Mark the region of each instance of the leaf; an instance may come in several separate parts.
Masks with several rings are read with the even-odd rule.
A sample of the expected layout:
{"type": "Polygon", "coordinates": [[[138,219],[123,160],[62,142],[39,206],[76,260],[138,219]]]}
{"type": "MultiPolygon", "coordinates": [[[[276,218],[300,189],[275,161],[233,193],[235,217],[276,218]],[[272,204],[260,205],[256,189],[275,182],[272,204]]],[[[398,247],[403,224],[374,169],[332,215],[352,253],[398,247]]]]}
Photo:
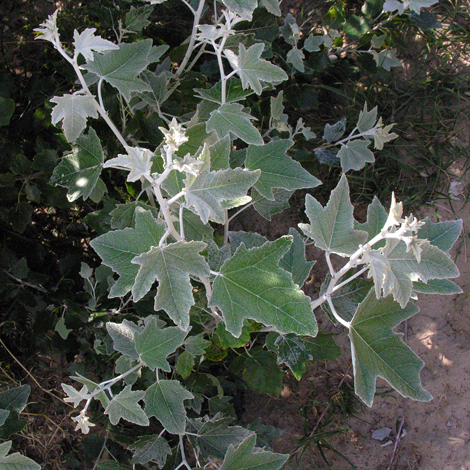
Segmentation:
{"type": "Polygon", "coordinates": [[[163,437],[156,435],[146,435],[141,437],[128,447],[133,453],[131,464],[135,465],[140,464],[145,464],[149,462],[156,463],[159,468],[163,467],[167,459],[167,455],[171,455],[171,449],[167,441],[163,437]]]}
{"type": "Polygon", "coordinates": [[[460,235],[463,223],[462,220],[450,221],[434,223],[427,217],[424,221],[425,225],[418,230],[418,238],[423,239],[427,239],[430,243],[446,253],[448,253],[460,235]]]}
{"type": "Polygon", "coordinates": [[[124,28],[128,30],[133,31],[137,33],[141,33],[143,28],[152,23],[149,20],[149,16],[153,11],[153,7],[150,5],[145,5],[138,8],[131,7],[130,11],[126,15],[125,26],[124,28]]]}
{"type": "MultiPolygon", "coordinates": [[[[355,221],[355,229],[365,231],[369,234],[367,240],[369,241],[381,232],[388,218],[388,214],[376,196],[375,195],[372,203],[368,205],[367,212],[367,221],[362,224],[355,221]]],[[[377,244],[373,247],[380,247],[381,245],[377,244]]],[[[419,237],[422,238],[427,238],[425,237],[419,237]]]]}
{"type": "Polygon", "coordinates": [[[143,331],[143,327],[135,324],[134,322],[124,319],[122,323],[106,322],[106,328],[113,341],[113,346],[116,351],[120,352],[126,356],[132,361],[136,361],[138,359],[139,355],[136,349],[135,342],[135,334],[143,331]]]}
{"type": "Polygon", "coordinates": [[[320,163],[325,164],[336,167],[340,166],[340,160],[338,157],[338,150],[331,148],[319,148],[314,151],[320,163]]]}
{"type": "Polygon", "coordinates": [[[252,20],[253,12],[257,6],[257,0],[222,0],[223,4],[230,10],[235,13],[242,18],[250,21],[252,20]]]}
{"type": "Polygon", "coordinates": [[[390,270],[383,286],[383,296],[393,293],[393,297],[403,308],[407,303],[413,290],[412,281],[416,281],[420,280],[426,283],[429,279],[439,279],[454,278],[459,276],[458,269],[446,253],[435,246],[426,241],[421,246],[421,259],[419,263],[412,251],[406,252],[406,244],[402,241],[390,239],[384,249],[384,254],[390,264],[391,270],[390,270]]]}
{"type": "Polygon", "coordinates": [[[177,434],[181,435],[185,434],[186,426],[186,411],[184,405],[184,401],[194,398],[193,394],[183,388],[179,382],[174,380],[159,380],[147,389],[144,399],[145,403],[145,411],[149,417],[155,416],[161,423],[166,430],[171,434],[177,434]]]}
{"type": "Polygon", "coordinates": [[[147,68],[150,62],[148,57],[152,46],[152,39],[147,39],[138,42],[127,44],[124,43],[120,45],[119,50],[114,51],[110,51],[103,55],[94,54],[94,60],[82,66],[85,69],[93,73],[117,89],[124,97],[128,101],[130,101],[132,93],[136,92],[151,91],[150,86],[136,76],[147,68]]]}
{"type": "Polygon", "coordinates": [[[247,191],[257,180],[260,174],[260,170],[250,171],[240,168],[233,169],[221,170],[215,172],[206,170],[202,172],[196,177],[189,177],[185,180],[187,184],[186,189],[185,196],[188,206],[194,208],[194,210],[199,216],[204,224],[207,224],[209,220],[223,224],[225,220],[225,211],[220,202],[238,198],[246,195],[247,191]]]}
{"type": "Polygon", "coordinates": [[[184,379],[189,377],[193,371],[195,360],[195,356],[191,354],[185,349],[178,357],[175,367],[175,371],[184,379]]]}
{"type": "MultiPolygon", "coordinates": [[[[100,385],[77,373],[75,374],[77,375],[69,377],[85,386],[89,392],[94,392],[100,385]]],[[[100,401],[100,402],[105,409],[110,401],[105,391],[97,393],[94,398],[100,401]]],[[[82,388],[81,392],[84,389],[82,388]]]]}
{"type": "Polygon", "coordinates": [[[377,106],[370,111],[368,111],[367,106],[367,102],[365,102],[364,107],[362,111],[360,111],[359,117],[356,125],[358,129],[361,133],[367,131],[371,129],[375,126],[377,119],[377,106]]]}
{"type": "Polygon", "coordinates": [[[241,230],[235,231],[229,231],[228,234],[232,251],[233,254],[242,243],[249,249],[255,247],[259,247],[263,245],[268,241],[267,238],[257,233],[245,232],[241,230]]]}
{"type": "Polygon", "coordinates": [[[305,71],[305,66],[303,60],[304,58],[305,60],[305,55],[302,50],[298,49],[295,47],[288,51],[286,58],[286,62],[291,64],[297,70],[302,73],[305,71]]]}
{"type": "Polygon", "coordinates": [[[68,329],[65,324],[65,320],[62,316],[57,322],[54,328],[54,331],[58,332],[58,333],[64,341],[65,340],[66,340],[69,334],[74,329],[68,329]]]}
{"type": "Polygon", "coordinates": [[[55,169],[50,181],[52,184],[68,188],[67,199],[72,202],[81,197],[85,200],[90,197],[93,191],[98,184],[105,184],[99,179],[104,161],[104,155],[99,138],[94,130],[90,128],[88,135],[83,134],[77,140],[72,152],[64,157],[55,169]]]}
{"type": "Polygon", "coordinates": [[[20,454],[16,452],[12,454],[7,455],[10,450],[13,441],[8,441],[0,444],[0,470],[41,470],[41,465],[37,464],[31,459],[20,454]]]}
{"type": "Polygon", "coordinates": [[[432,279],[425,283],[420,281],[416,282],[413,282],[413,291],[418,293],[429,294],[450,295],[459,294],[463,292],[463,291],[458,285],[451,281],[447,279],[432,279]]]}
{"type": "Polygon", "coordinates": [[[23,385],[0,392],[0,410],[8,412],[7,417],[4,412],[4,422],[0,429],[0,438],[7,439],[10,435],[22,431],[27,422],[19,417],[20,414],[26,406],[31,389],[29,385],[23,385]]]}
{"type": "Polygon", "coordinates": [[[236,103],[225,103],[210,113],[210,117],[206,124],[206,129],[208,133],[214,131],[216,132],[218,138],[221,139],[231,133],[236,137],[241,139],[248,144],[262,145],[264,142],[259,132],[250,121],[256,118],[248,114],[243,112],[243,105],[236,103]]]}
{"type": "MultiPolygon", "coordinates": [[[[228,103],[240,101],[244,101],[246,97],[254,94],[252,89],[244,90],[241,82],[238,78],[232,77],[226,81],[226,97],[225,102],[228,103]]],[[[222,81],[219,81],[212,87],[208,89],[204,89],[198,88],[193,90],[201,97],[206,100],[222,105],[222,81]]]]}
{"type": "Polygon", "coordinates": [[[209,147],[211,164],[210,167],[211,171],[224,170],[230,168],[230,163],[231,141],[230,137],[228,135],[223,138],[219,140],[209,147]]]}
{"type": "MultiPolygon", "coordinates": [[[[212,239],[213,235],[213,230],[212,226],[208,223],[204,224],[199,216],[190,210],[183,209],[183,219],[184,233],[185,239],[189,241],[193,240],[198,241],[208,240],[212,239]]],[[[175,228],[179,231],[179,221],[175,223],[175,228]]]]}
{"type": "Polygon", "coordinates": [[[333,125],[327,124],[325,125],[323,139],[329,144],[336,141],[340,139],[344,133],[346,128],[346,118],[344,118],[339,121],[333,125]]]}
{"type": "Polygon", "coordinates": [[[135,338],[136,347],[140,360],[144,362],[152,371],[158,368],[166,372],[171,372],[171,368],[169,363],[166,358],[170,354],[176,351],[177,348],[182,345],[187,334],[188,333],[177,327],[169,327],[162,329],[158,328],[158,323],[156,317],[152,317],[145,327],[144,331],[136,333],[135,338]]]}
{"type": "Polygon", "coordinates": [[[115,208],[109,214],[112,216],[111,221],[111,229],[123,229],[128,227],[135,228],[136,214],[147,211],[151,211],[155,218],[157,218],[158,214],[156,210],[150,206],[140,201],[133,201],[122,204],[117,204],[115,208]]]}
{"type": "Polygon", "coordinates": [[[268,199],[264,197],[255,190],[252,190],[252,200],[254,209],[263,217],[268,220],[271,220],[272,216],[277,214],[283,211],[289,207],[289,201],[294,191],[290,191],[281,189],[274,189],[273,193],[275,200],[273,201],[268,199]]]}
{"type": "Polygon", "coordinates": [[[375,55],[374,54],[374,58],[376,62],[377,67],[382,67],[389,72],[392,67],[402,67],[402,63],[396,56],[396,51],[391,49],[386,49],[375,55]]]}
{"type": "Polygon", "coordinates": [[[229,447],[223,463],[219,470],[259,470],[280,470],[289,457],[289,455],[279,454],[255,448],[256,439],[256,435],[252,434],[245,439],[236,449],[231,444],[229,447]]]}
{"type": "Polygon", "coordinates": [[[245,162],[245,167],[250,170],[261,170],[261,174],[253,187],[263,196],[270,200],[274,200],[273,189],[278,188],[279,189],[292,190],[316,187],[320,184],[320,181],[302,168],[300,164],[287,155],[287,151],[293,145],[293,141],[286,139],[271,142],[262,146],[249,145],[245,162]]]}
{"type": "Polygon", "coordinates": [[[140,266],[132,263],[133,258],[149,251],[152,246],[158,246],[159,242],[165,231],[163,224],[159,223],[152,215],[150,211],[141,212],[136,214],[136,220],[135,229],[131,228],[126,228],[122,230],[110,231],[91,241],[90,245],[96,251],[103,261],[104,265],[108,266],[120,276],[111,288],[109,294],[109,298],[117,297],[121,297],[130,292],[135,282],[140,266]]]}
{"type": "Polygon", "coordinates": [[[232,418],[221,418],[219,417],[205,423],[202,426],[197,432],[196,438],[190,438],[201,451],[202,455],[206,459],[210,457],[220,459],[224,458],[226,452],[230,446],[235,446],[241,443],[247,436],[254,435],[251,431],[239,426],[229,426],[232,418]]]}
{"type": "Polygon", "coordinates": [[[316,261],[306,261],[305,256],[305,243],[302,237],[298,231],[291,227],[289,230],[289,235],[293,236],[293,242],[289,250],[280,261],[279,266],[292,274],[292,277],[295,284],[302,286],[308,277],[312,268],[316,261]]]}
{"type": "Polygon", "coordinates": [[[15,108],[15,102],[12,100],[8,98],[0,97],[0,127],[3,126],[7,126],[10,124],[10,120],[14,112],[15,108]]]}
{"type": "Polygon", "coordinates": [[[82,54],[87,61],[94,61],[93,51],[101,53],[106,51],[119,49],[119,46],[107,40],[103,39],[99,36],[94,35],[96,28],[86,28],[80,35],[77,30],[74,30],[74,56],[78,58],[78,54],[82,54]]]}
{"type": "Polygon", "coordinates": [[[367,162],[373,163],[375,159],[373,152],[368,147],[371,142],[360,139],[347,142],[348,143],[342,145],[337,155],[337,156],[341,161],[341,166],[344,174],[345,173],[350,170],[358,170],[364,167],[367,162]]]}
{"type": "Polygon", "coordinates": [[[299,381],[305,372],[307,362],[313,363],[318,360],[333,360],[340,356],[341,352],[339,347],[333,339],[333,334],[326,334],[320,331],[315,338],[305,336],[303,337],[292,334],[284,335],[278,335],[271,332],[267,338],[267,348],[277,354],[277,364],[285,363],[290,369],[299,381]]]}
{"type": "Polygon", "coordinates": [[[250,387],[262,393],[265,393],[273,396],[277,396],[281,393],[284,375],[277,364],[277,359],[276,355],[259,347],[251,349],[249,355],[244,362],[243,373],[243,377],[250,387]]]}
{"type": "Polygon", "coordinates": [[[401,339],[393,330],[400,323],[418,312],[418,308],[410,303],[404,310],[389,296],[385,298],[377,299],[372,288],[365,300],[360,304],[351,324],[349,333],[353,362],[355,386],[355,391],[368,407],[372,405],[376,387],[375,383],[378,376],[383,378],[396,390],[402,395],[420,401],[428,401],[432,399],[431,394],[422,388],[419,375],[424,363],[401,339]]]}
{"type": "Polygon", "coordinates": [[[156,279],[159,283],[154,307],[156,311],[163,309],[181,330],[187,331],[189,327],[189,313],[191,306],[195,304],[192,292],[192,287],[189,275],[201,276],[209,276],[210,269],[204,258],[199,254],[207,245],[202,242],[192,241],[188,242],[179,241],[162,246],[153,246],[149,251],[134,258],[131,263],[140,265],[132,291],[133,297],[136,302],[143,298],[151,288],[156,279]]]}
{"type": "Polygon", "coordinates": [[[240,78],[244,89],[251,88],[259,95],[262,93],[262,86],[261,82],[265,82],[277,84],[288,79],[287,74],[279,67],[260,57],[265,48],[264,43],[257,43],[246,49],[244,45],[240,42],[239,47],[239,54],[235,70],[240,78]]]}
{"type": "Polygon", "coordinates": [[[310,299],[293,283],[292,278],[287,272],[278,267],[278,263],[288,250],[292,242],[291,237],[283,237],[273,242],[267,242],[262,246],[248,250],[244,245],[240,245],[233,257],[225,262],[213,284],[213,294],[209,306],[219,307],[223,314],[227,331],[237,337],[241,335],[244,319],[249,318],[262,323],[267,326],[273,326],[279,333],[294,333],[315,336],[317,332],[317,324],[310,307],[310,299]]]}
{"type": "MultiPolygon", "coordinates": [[[[358,306],[365,298],[373,286],[372,281],[363,279],[354,279],[332,294],[331,298],[336,311],[345,321],[350,322],[352,319],[356,311],[358,306]]],[[[327,313],[334,324],[338,324],[334,316],[329,305],[325,302],[321,307],[324,312],[327,313]]],[[[324,288],[322,284],[321,295],[324,288]]]]}
{"type": "Polygon", "coordinates": [[[442,25],[436,18],[432,13],[426,12],[421,12],[419,15],[412,11],[409,16],[411,22],[423,31],[428,31],[433,29],[437,29],[442,27],[442,25]]]}
{"type": "Polygon", "coordinates": [[[310,221],[310,225],[304,224],[299,224],[299,226],[304,233],[314,241],[317,247],[329,253],[333,252],[343,256],[348,256],[354,253],[358,249],[359,245],[365,243],[368,233],[354,229],[353,207],[350,201],[349,194],[349,188],[346,177],[343,173],[340,181],[337,186],[332,192],[329,200],[325,208],[312,196],[307,195],[306,202],[306,213],[310,221]]]}
{"type": "Polygon", "coordinates": [[[282,15],[280,7],[280,0],[260,0],[260,6],[264,6],[268,12],[276,16],[280,16],[282,15]]]}
{"type": "Polygon", "coordinates": [[[49,100],[57,105],[52,109],[51,122],[55,125],[63,120],[62,127],[67,141],[74,143],[86,127],[87,117],[98,118],[98,113],[95,101],[93,96],[85,95],[71,95],[67,94],[60,97],[54,97],[49,100]]]}
{"type": "Polygon", "coordinates": [[[144,391],[132,391],[130,385],[127,385],[119,394],[114,396],[105,410],[105,414],[109,415],[110,422],[114,425],[117,425],[121,418],[129,422],[142,426],[149,426],[149,420],[143,409],[138,403],[144,397],[145,393],[144,391]]]}

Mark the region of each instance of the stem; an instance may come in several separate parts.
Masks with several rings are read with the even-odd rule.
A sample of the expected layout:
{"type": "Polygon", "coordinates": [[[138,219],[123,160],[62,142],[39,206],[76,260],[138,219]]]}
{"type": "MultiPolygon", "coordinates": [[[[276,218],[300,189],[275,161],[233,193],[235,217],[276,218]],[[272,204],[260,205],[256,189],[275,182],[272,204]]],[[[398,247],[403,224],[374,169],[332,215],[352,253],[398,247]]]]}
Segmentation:
{"type": "Polygon", "coordinates": [[[228,216],[228,211],[226,208],[224,211],[224,220],[225,218],[224,227],[224,245],[228,244],[228,238],[229,226],[230,220],[228,216]]]}
{"type": "Polygon", "coordinates": [[[350,323],[341,318],[338,313],[337,313],[333,303],[330,295],[327,295],[326,299],[331,310],[335,318],[338,322],[344,326],[349,329],[350,327],[350,323]]]}
{"type": "Polygon", "coordinates": [[[188,4],[183,0],[186,5],[190,8],[194,15],[193,28],[192,27],[191,38],[185,56],[178,69],[175,75],[177,79],[183,72],[192,54],[196,40],[197,29],[203,10],[205,4],[205,0],[200,0],[199,5],[197,11],[196,11],[188,4]]]}
{"type": "MultiPolygon", "coordinates": [[[[85,81],[77,62],[77,58],[75,56],[73,60],[69,58],[67,60],[72,64],[75,71],[84,91],[87,95],[92,97],[94,105],[98,112],[108,125],[119,141],[126,148],[127,143],[119,131],[109,117],[105,110],[100,105],[96,100],[95,96],[91,93],[85,81]]],[[[64,52],[63,50],[63,54],[68,57],[64,52]]]]}

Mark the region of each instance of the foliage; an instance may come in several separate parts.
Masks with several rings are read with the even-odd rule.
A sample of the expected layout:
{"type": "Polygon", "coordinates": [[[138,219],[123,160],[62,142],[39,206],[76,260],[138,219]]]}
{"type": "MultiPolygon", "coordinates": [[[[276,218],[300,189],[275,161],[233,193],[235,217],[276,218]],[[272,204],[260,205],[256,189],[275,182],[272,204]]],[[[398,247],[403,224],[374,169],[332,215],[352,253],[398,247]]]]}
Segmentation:
{"type": "MultiPolygon", "coordinates": [[[[451,280],[459,274],[448,253],[460,233],[461,222],[433,223],[403,216],[403,207],[393,199],[388,212],[376,198],[369,206],[367,222],[360,224],[354,219],[347,176],[375,161],[375,152],[397,137],[375,107],[369,110],[365,101],[355,119],[354,128],[347,132],[348,121],[342,118],[333,124],[294,122],[289,114],[298,99],[317,100],[301,84],[352,54],[380,76],[401,65],[386,26],[406,18],[425,27],[436,25],[420,8],[436,2],[365,1],[360,13],[346,16],[344,2],[336,2],[325,15],[323,35],[314,31],[304,39],[292,14],[282,21],[279,1],[221,1],[216,10],[202,0],[183,3],[192,16],[192,35],[178,47],[171,48],[162,37],[147,38],[162,0],[117,11],[116,39],[101,37],[94,26],[74,30],[70,48],[61,43],[58,10],[36,29],[37,39],[49,41],[75,75],[51,98],[50,120],[55,126],[53,147],[40,148],[36,162],[16,155],[2,175],[5,183],[22,182],[16,196],[14,213],[3,211],[2,219],[19,233],[25,231],[34,209],[27,201],[75,210],[81,227],[94,229],[98,235],[88,244],[103,262],[98,268],[91,251],[79,267],[85,293],[65,303],[58,293],[31,300],[28,288],[47,294],[25,259],[4,250],[4,273],[24,290],[13,295],[32,311],[49,305],[50,323],[61,338],[56,349],[63,350],[66,338],[85,344],[91,338],[87,360],[70,378],[78,384],[62,383],[66,402],[81,410],[73,419],[76,430],[92,434],[96,425],[110,421],[109,432],[95,460],[100,461],[104,448],[119,447],[119,467],[134,463],[149,468],[253,468],[280,469],[288,457],[257,446],[255,432],[232,423],[236,411],[226,391],[242,378],[248,386],[272,395],[280,394],[285,368],[301,379],[309,362],[338,357],[339,349],[331,336],[319,331],[313,311],[319,307],[349,331],[357,395],[370,407],[379,375],[404,396],[425,401],[432,397],[421,386],[419,374],[423,364],[392,329],[418,311],[412,303],[418,292],[445,294],[460,292],[451,280]],[[284,209],[294,190],[316,188],[322,181],[293,158],[300,148],[315,142],[315,162],[340,167],[342,176],[324,205],[308,193],[304,210],[309,221],[274,241],[257,234],[229,229],[233,218],[250,206],[267,220],[284,209]],[[304,256],[307,242],[324,251],[330,273],[314,302],[300,290],[314,264],[304,256]],[[36,169],[38,184],[32,184],[30,174],[36,169]]],[[[6,96],[1,102],[6,126],[12,115],[12,100],[6,96]]],[[[101,461],[97,468],[112,468],[112,461],[101,461]]]]}

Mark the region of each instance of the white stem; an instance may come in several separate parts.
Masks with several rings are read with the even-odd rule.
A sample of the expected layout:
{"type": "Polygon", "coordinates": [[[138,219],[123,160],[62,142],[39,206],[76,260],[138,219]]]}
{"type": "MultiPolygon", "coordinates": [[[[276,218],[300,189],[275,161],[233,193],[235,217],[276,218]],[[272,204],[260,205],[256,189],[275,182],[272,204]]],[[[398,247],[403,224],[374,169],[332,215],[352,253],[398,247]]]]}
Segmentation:
{"type": "Polygon", "coordinates": [[[192,11],[194,15],[194,18],[192,30],[190,42],[184,58],[179,67],[175,75],[177,79],[183,72],[193,52],[196,39],[197,29],[203,10],[205,4],[205,0],[199,0],[199,6],[196,12],[189,4],[185,3],[192,11]]]}
{"type": "Polygon", "coordinates": [[[346,321],[342,318],[339,315],[336,311],[335,307],[334,306],[330,295],[329,294],[326,298],[326,299],[331,310],[333,314],[333,315],[338,322],[344,326],[349,329],[350,327],[350,323],[346,321]]]}

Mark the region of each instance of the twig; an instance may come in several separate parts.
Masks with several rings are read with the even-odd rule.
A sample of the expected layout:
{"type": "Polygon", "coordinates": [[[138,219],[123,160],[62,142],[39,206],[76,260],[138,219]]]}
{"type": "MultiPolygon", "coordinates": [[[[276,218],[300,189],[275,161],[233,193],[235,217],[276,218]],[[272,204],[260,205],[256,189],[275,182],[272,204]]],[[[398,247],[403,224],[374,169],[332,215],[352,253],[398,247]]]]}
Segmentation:
{"type": "Polygon", "coordinates": [[[27,374],[42,391],[50,395],[64,404],[72,408],[74,407],[70,404],[64,401],[64,400],[48,390],[44,389],[30,372],[23,365],[13,354],[7,347],[1,339],[0,338],[0,343],[8,353],[14,360],[27,374]]]}

